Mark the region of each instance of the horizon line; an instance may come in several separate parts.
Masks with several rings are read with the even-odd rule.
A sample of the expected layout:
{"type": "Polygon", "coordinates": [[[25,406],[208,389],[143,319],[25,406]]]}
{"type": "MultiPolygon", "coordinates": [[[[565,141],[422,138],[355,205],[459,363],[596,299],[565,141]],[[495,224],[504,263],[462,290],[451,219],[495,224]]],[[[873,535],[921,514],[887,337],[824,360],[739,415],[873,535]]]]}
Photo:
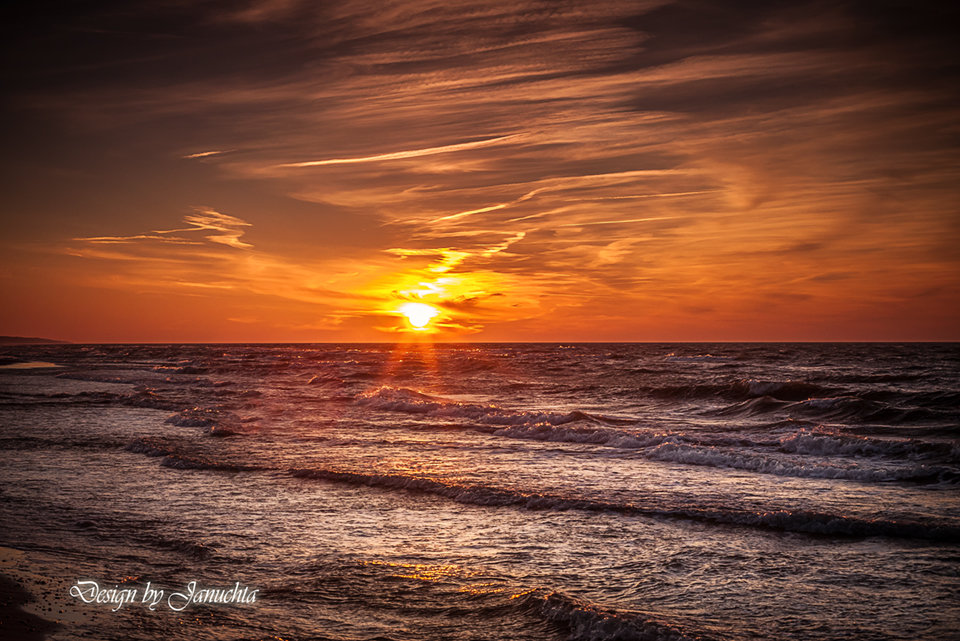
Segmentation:
{"type": "Polygon", "coordinates": [[[517,341],[459,341],[437,340],[397,341],[172,341],[71,341],[59,339],[47,339],[36,342],[0,342],[0,348],[16,346],[54,346],[149,345],[168,346],[191,345],[379,345],[420,344],[428,343],[444,345],[501,345],[506,344],[529,345],[558,345],[567,344],[588,345],[599,344],[622,345],[689,344],[742,344],[746,345],[781,344],[960,344],[960,339],[897,340],[893,339],[877,340],[840,340],[836,339],[814,340],[622,340],[569,340],[517,341]]]}

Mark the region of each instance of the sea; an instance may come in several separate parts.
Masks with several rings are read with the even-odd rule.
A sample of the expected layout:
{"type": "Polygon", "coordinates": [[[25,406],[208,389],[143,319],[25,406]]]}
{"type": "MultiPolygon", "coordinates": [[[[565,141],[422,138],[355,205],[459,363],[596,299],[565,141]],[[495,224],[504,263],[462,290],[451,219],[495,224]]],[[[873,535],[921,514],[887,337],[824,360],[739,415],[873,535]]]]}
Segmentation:
{"type": "Polygon", "coordinates": [[[32,345],[0,347],[0,547],[9,548],[0,569],[35,594],[34,611],[59,625],[49,639],[371,640],[960,639],[960,347],[956,344],[444,344],[413,340],[397,344],[32,345]],[[211,603],[191,596],[244,589],[254,600],[211,603]],[[152,609],[141,599],[148,586],[185,599],[179,610],[169,598],[152,609]],[[117,605],[109,590],[138,590],[136,599],[117,605]],[[105,600],[86,599],[93,584],[105,600]]]}

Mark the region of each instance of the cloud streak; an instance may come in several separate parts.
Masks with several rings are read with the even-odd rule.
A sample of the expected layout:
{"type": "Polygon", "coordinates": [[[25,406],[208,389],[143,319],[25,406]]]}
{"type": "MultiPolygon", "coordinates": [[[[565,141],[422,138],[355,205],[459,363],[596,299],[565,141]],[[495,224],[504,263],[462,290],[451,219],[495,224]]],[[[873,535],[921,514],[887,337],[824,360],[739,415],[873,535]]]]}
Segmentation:
{"type": "Polygon", "coordinates": [[[475,141],[414,150],[386,153],[363,157],[320,160],[281,164],[280,167],[287,168],[299,168],[360,163],[374,163],[457,152],[515,141],[524,136],[520,134],[513,134],[475,141]]]}
{"type": "Polygon", "coordinates": [[[209,151],[198,152],[182,156],[183,159],[196,159],[203,158],[220,155],[227,152],[219,150],[211,150],[209,151]]]}
{"type": "Polygon", "coordinates": [[[173,234],[206,231],[216,232],[205,236],[208,241],[238,249],[250,249],[252,245],[239,239],[245,234],[244,228],[251,225],[236,217],[207,208],[195,208],[195,214],[186,215],[183,219],[189,227],[167,230],[155,230],[150,234],[141,234],[126,236],[101,236],[74,238],[73,240],[97,244],[123,244],[144,241],[159,242],[165,244],[198,245],[200,241],[169,235],[173,234]]]}

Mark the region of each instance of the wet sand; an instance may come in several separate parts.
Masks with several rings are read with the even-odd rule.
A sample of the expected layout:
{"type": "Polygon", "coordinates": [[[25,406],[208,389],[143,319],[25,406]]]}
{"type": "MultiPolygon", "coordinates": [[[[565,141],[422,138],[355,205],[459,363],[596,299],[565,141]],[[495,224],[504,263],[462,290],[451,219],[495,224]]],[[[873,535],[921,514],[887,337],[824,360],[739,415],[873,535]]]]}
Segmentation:
{"type": "Polygon", "coordinates": [[[39,641],[46,638],[47,634],[60,626],[58,624],[25,611],[21,606],[33,600],[30,594],[18,583],[4,574],[0,574],[0,637],[11,639],[20,639],[24,641],[39,641]]]}

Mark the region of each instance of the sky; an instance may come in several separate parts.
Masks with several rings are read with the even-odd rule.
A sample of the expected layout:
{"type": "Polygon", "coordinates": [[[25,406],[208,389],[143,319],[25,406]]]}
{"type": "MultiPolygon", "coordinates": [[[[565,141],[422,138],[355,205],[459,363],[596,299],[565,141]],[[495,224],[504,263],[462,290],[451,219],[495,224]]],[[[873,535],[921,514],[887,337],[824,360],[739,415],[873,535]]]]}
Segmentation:
{"type": "Polygon", "coordinates": [[[79,342],[648,341],[960,340],[960,78],[955,4],[914,2],[488,1],[126,0],[119,2],[6,3],[2,10],[2,164],[0,201],[0,334],[48,337],[79,342]]]}

